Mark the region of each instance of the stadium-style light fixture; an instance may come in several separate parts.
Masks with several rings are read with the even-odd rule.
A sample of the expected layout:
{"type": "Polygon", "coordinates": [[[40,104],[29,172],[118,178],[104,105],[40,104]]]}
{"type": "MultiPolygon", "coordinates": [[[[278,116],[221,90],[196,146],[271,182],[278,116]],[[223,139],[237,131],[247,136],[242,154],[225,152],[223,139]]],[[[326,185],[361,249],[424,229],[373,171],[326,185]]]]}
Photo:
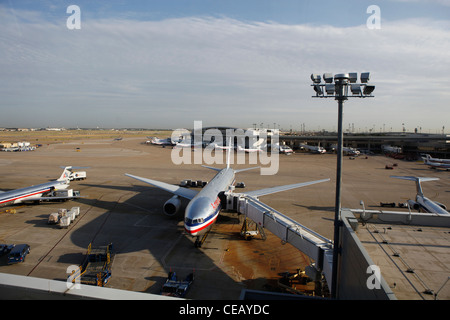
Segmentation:
{"type": "Polygon", "coordinates": [[[357,83],[357,73],[343,73],[334,75],[331,73],[324,73],[323,77],[325,84],[320,84],[316,79],[321,77],[314,74],[310,75],[313,82],[312,86],[316,92],[316,97],[323,98],[327,98],[334,97],[338,102],[338,133],[337,156],[337,165],[336,182],[334,230],[333,260],[332,275],[331,292],[333,298],[338,298],[337,290],[338,284],[338,271],[340,263],[340,228],[342,224],[341,213],[341,187],[342,181],[343,141],[343,130],[342,126],[343,120],[343,107],[344,101],[351,97],[363,98],[374,97],[371,95],[375,88],[375,85],[368,85],[369,77],[369,72],[361,73],[360,77],[361,83],[357,83]],[[323,95],[324,89],[327,94],[323,95]],[[349,93],[350,88],[351,94],[349,93]]]}
{"type": "Polygon", "coordinates": [[[316,96],[323,96],[323,90],[321,86],[319,85],[314,85],[314,89],[316,93],[316,96]]]}
{"type": "Polygon", "coordinates": [[[352,83],[350,87],[351,89],[352,94],[355,95],[361,95],[361,88],[360,84],[358,84],[352,83]]]}
{"type": "Polygon", "coordinates": [[[341,73],[337,74],[329,73],[324,73],[322,77],[319,74],[311,74],[311,79],[313,82],[313,87],[316,93],[316,97],[333,97],[337,100],[347,100],[348,97],[361,97],[359,98],[373,97],[372,94],[376,86],[367,84],[370,77],[370,72],[364,72],[360,74],[361,83],[357,83],[358,77],[358,73],[354,72],[349,73],[341,73]],[[320,83],[323,77],[324,83],[320,83]]]}
{"type": "Polygon", "coordinates": [[[324,81],[327,83],[332,83],[333,81],[333,74],[331,73],[324,73],[323,76],[324,81]]]}
{"type": "Polygon", "coordinates": [[[374,91],[375,87],[374,85],[365,85],[363,90],[363,94],[367,96],[368,95],[369,95],[374,91]]]}
{"type": "Polygon", "coordinates": [[[328,96],[329,95],[334,95],[335,91],[335,85],[333,84],[326,84],[325,86],[325,90],[328,96]]]}
{"type": "Polygon", "coordinates": [[[321,80],[321,76],[318,74],[311,74],[311,81],[312,79],[313,83],[318,84],[320,84],[321,80]]]}
{"type": "Polygon", "coordinates": [[[363,74],[362,72],[360,77],[361,83],[367,83],[369,81],[370,77],[370,73],[368,72],[364,72],[363,74]]]}

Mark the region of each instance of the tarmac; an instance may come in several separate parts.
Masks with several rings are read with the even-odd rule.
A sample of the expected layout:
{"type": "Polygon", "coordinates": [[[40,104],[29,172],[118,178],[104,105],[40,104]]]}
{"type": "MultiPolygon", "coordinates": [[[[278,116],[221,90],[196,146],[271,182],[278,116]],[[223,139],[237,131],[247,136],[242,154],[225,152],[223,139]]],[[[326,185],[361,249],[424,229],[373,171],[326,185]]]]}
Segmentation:
{"type": "MultiPolygon", "coordinates": [[[[80,191],[83,198],[63,203],[43,203],[39,205],[19,205],[0,208],[0,243],[28,243],[32,248],[24,263],[7,266],[5,257],[0,260],[0,272],[66,281],[68,267],[81,264],[89,244],[99,246],[112,243],[116,253],[108,286],[113,288],[158,294],[170,270],[174,271],[182,277],[194,271],[195,280],[186,298],[214,300],[238,299],[243,289],[282,291],[277,283],[283,273],[305,268],[311,261],[305,254],[266,231],[266,241],[258,236],[249,242],[239,237],[243,218],[234,213],[223,213],[201,248],[194,248],[194,239],[183,233],[183,210],[172,218],[163,214],[162,207],[171,194],[127,177],[126,173],[176,184],[185,179],[210,180],[216,173],[197,164],[175,165],[171,159],[172,148],[144,144],[146,138],[131,135],[118,142],[111,138],[71,140],[46,144],[32,152],[0,152],[0,190],[6,191],[41,183],[58,178],[62,171],[59,166],[87,166],[87,180],[71,182],[71,188],[80,191]],[[68,229],[61,229],[57,226],[47,224],[48,216],[60,208],[69,208],[80,206],[80,215],[68,229]],[[17,209],[15,214],[4,212],[11,208],[17,209]]],[[[247,191],[274,186],[327,178],[332,181],[261,197],[260,200],[327,238],[333,239],[333,229],[335,194],[336,156],[332,154],[295,153],[289,156],[279,155],[279,172],[275,175],[261,175],[257,169],[238,173],[236,179],[245,182],[247,191]]],[[[389,178],[390,174],[440,177],[440,181],[423,183],[424,193],[430,198],[450,206],[450,176],[448,172],[432,170],[420,163],[402,161],[377,155],[353,159],[343,157],[342,207],[361,208],[360,201],[364,201],[366,208],[379,208],[380,202],[404,202],[415,197],[415,183],[389,178]],[[396,163],[393,170],[386,170],[384,166],[396,163]]],[[[417,245],[428,250],[436,247],[440,252],[429,252],[439,262],[423,262],[423,270],[439,268],[439,279],[427,280],[427,286],[436,292],[450,273],[450,229],[439,230],[439,237],[433,236],[433,245],[417,245]]],[[[382,272],[398,299],[429,299],[422,294],[412,293],[407,281],[395,275],[392,279],[382,272]]],[[[439,299],[450,299],[450,283],[439,294],[439,299]]],[[[363,242],[375,242],[364,237],[365,228],[358,228],[363,242]]],[[[251,167],[255,164],[238,164],[235,168],[251,167]]],[[[377,256],[377,244],[368,252],[377,256]]],[[[394,230],[408,230],[413,226],[402,226],[394,230]]]]}

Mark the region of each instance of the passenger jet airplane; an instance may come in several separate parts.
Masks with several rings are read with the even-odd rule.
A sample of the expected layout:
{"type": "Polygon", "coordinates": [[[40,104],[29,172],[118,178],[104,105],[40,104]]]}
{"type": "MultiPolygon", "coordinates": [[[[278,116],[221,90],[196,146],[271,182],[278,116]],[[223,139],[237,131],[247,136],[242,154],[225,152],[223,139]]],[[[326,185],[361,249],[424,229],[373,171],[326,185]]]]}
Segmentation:
{"type": "Polygon", "coordinates": [[[434,169],[445,169],[449,170],[450,168],[450,159],[445,159],[433,158],[428,154],[427,153],[426,157],[422,157],[424,161],[424,163],[434,169]]]}
{"type": "MultiPolygon", "coordinates": [[[[174,215],[179,210],[181,202],[180,197],[186,198],[190,201],[185,210],[185,214],[184,227],[187,233],[197,237],[197,242],[201,235],[205,234],[216,220],[222,207],[220,197],[221,194],[232,191],[232,187],[235,182],[235,173],[258,168],[260,167],[256,167],[235,170],[230,167],[230,150],[227,151],[227,168],[221,169],[207,166],[203,166],[218,172],[208,184],[198,192],[198,191],[157,181],[128,174],[126,176],[136,179],[174,194],[174,196],[165,203],[163,207],[164,212],[168,215],[174,215]]],[[[245,195],[256,198],[265,195],[323,182],[331,180],[329,179],[320,180],[293,184],[246,192],[245,195]]]]}
{"type": "Polygon", "coordinates": [[[0,191],[0,206],[15,204],[26,202],[38,201],[48,199],[44,196],[54,190],[58,190],[65,189],[69,186],[69,180],[71,172],[68,170],[73,167],[65,167],[63,172],[60,177],[56,180],[37,185],[9,191],[0,191]]]}
{"type": "Polygon", "coordinates": [[[440,215],[446,215],[450,214],[446,209],[446,206],[440,203],[435,202],[424,196],[423,191],[421,186],[421,182],[428,181],[432,181],[439,180],[439,178],[420,177],[408,176],[390,176],[393,178],[414,181],[416,182],[417,193],[415,202],[414,200],[408,200],[409,206],[416,210],[420,212],[433,213],[440,215]]]}
{"type": "Polygon", "coordinates": [[[446,159],[436,158],[431,157],[429,154],[426,154],[425,157],[422,157],[423,160],[427,160],[431,162],[442,163],[450,164],[450,159],[446,159]]]}

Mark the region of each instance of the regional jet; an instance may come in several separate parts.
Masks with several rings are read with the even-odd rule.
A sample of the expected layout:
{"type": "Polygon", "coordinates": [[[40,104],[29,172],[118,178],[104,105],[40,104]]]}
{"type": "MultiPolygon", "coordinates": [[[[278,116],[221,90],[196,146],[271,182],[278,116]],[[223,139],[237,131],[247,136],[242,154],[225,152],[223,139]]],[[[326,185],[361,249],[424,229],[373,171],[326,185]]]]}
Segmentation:
{"type": "Polygon", "coordinates": [[[440,215],[446,215],[450,214],[446,209],[446,205],[431,200],[423,195],[423,191],[421,186],[421,182],[428,181],[432,181],[439,180],[439,178],[420,177],[408,176],[390,176],[393,178],[414,181],[416,182],[416,186],[417,192],[415,201],[413,200],[408,200],[409,206],[416,210],[420,212],[433,213],[440,215]]]}
{"type": "Polygon", "coordinates": [[[242,146],[238,145],[237,150],[241,152],[243,152],[241,151],[249,153],[258,152],[263,152],[264,150],[259,147],[259,146],[255,148],[243,148],[242,146]]]}
{"type": "Polygon", "coordinates": [[[445,163],[450,164],[450,159],[446,159],[434,158],[432,157],[428,154],[424,155],[427,157],[422,157],[423,160],[427,160],[433,162],[441,163],[445,163]]]}
{"type": "Polygon", "coordinates": [[[70,169],[73,167],[65,167],[63,172],[60,177],[56,180],[37,185],[9,191],[0,191],[0,206],[15,204],[26,202],[37,202],[49,199],[47,196],[54,190],[59,190],[66,189],[69,185],[69,181],[71,173],[70,169]]]}
{"type": "Polygon", "coordinates": [[[161,139],[154,137],[150,139],[151,143],[152,144],[166,146],[171,146],[175,145],[171,138],[163,139],[161,139]]]}
{"type": "Polygon", "coordinates": [[[424,164],[428,165],[432,168],[437,169],[437,168],[444,169],[450,169],[450,159],[445,159],[433,158],[428,154],[426,154],[426,157],[422,157],[424,161],[424,164]]]}
{"type": "MultiPolygon", "coordinates": [[[[197,237],[196,246],[198,246],[200,236],[205,234],[211,227],[216,220],[222,207],[221,198],[225,192],[232,193],[234,182],[235,184],[235,174],[247,170],[256,169],[255,167],[235,170],[230,167],[230,148],[227,153],[227,163],[226,168],[221,169],[213,167],[203,166],[207,168],[218,172],[213,179],[198,192],[194,190],[150,179],[140,177],[129,174],[125,175],[164,190],[174,194],[163,206],[164,213],[168,215],[172,215],[176,214],[180,207],[181,203],[180,197],[186,198],[190,201],[185,210],[184,219],[184,227],[187,233],[193,236],[197,237]]],[[[329,179],[318,180],[281,186],[246,192],[243,195],[256,198],[265,195],[319,183],[331,180],[329,179]]]]}
{"type": "Polygon", "coordinates": [[[300,144],[300,146],[301,148],[310,150],[313,153],[317,153],[322,154],[326,153],[326,149],[325,149],[319,145],[320,146],[314,146],[306,144],[300,144]]]}

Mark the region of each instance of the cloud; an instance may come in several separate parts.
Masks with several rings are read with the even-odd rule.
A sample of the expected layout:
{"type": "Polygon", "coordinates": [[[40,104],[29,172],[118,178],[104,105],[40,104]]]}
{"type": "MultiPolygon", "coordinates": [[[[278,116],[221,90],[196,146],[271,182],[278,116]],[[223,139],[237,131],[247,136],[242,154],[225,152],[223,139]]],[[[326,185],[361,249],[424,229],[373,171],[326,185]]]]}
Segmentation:
{"type": "Polygon", "coordinates": [[[343,28],[324,25],[290,25],[262,22],[245,22],[229,18],[195,17],[149,21],[103,19],[82,21],[80,30],[67,30],[64,19],[52,23],[33,12],[16,12],[16,17],[0,9],[3,31],[0,37],[2,96],[0,107],[9,117],[0,121],[0,126],[45,126],[49,125],[123,127],[190,127],[194,120],[203,120],[204,125],[226,124],[246,127],[254,123],[279,124],[284,128],[295,127],[306,122],[309,128],[334,128],[336,121],[335,102],[313,99],[309,77],[312,72],[355,72],[372,71],[372,81],[376,86],[375,99],[353,99],[347,103],[353,106],[347,119],[364,127],[377,123],[387,123],[386,115],[401,116],[415,125],[418,120],[431,127],[442,127],[443,118],[450,119],[445,102],[447,97],[446,76],[450,70],[448,22],[422,19],[383,23],[381,30],[369,30],[365,25],[343,28]],[[425,103],[429,109],[429,114],[440,115],[436,124],[436,117],[426,118],[420,109],[425,103]]]}
{"type": "Polygon", "coordinates": [[[450,6],[450,2],[447,0],[392,0],[390,1],[398,2],[409,3],[422,3],[428,5],[432,4],[436,4],[444,6],[450,6]]]}

